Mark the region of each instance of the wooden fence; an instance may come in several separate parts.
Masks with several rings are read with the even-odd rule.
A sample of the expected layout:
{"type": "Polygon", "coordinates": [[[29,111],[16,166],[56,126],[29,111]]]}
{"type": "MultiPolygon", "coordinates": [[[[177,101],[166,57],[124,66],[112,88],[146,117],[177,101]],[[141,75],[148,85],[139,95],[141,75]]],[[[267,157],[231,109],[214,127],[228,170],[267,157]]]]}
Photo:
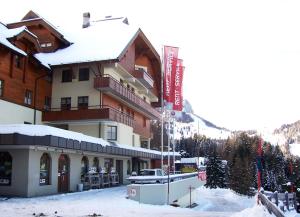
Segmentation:
{"type": "Polygon", "coordinates": [[[277,217],[285,217],[284,213],[283,213],[285,210],[285,206],[288,211],[291,211],[292,209],[296,209],[297,206],[296,195],[295,193],[282,193],[274,192],[276,193],[263,192],[263,191],[259,193],[259,196],[263,205],[266,206],[266,207],[270,213],[272,213],[277,217]],[[279,203],[279,201],[282,201],[282,203],[279,203]]]}

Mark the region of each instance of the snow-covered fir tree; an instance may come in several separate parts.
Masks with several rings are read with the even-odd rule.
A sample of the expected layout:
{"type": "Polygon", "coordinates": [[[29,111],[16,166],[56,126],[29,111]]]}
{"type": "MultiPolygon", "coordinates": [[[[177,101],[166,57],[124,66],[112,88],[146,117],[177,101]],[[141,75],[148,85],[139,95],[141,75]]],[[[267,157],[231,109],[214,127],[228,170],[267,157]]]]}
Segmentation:
{"type": "Polygon", "coordinates": [[[220,158],[215,150],[211,152],[211,153],[208,157],[208,161],[206,165],[206,172],[207,178],[205,186],[209,188],[224,188],[225,186],[225,168],[220,158]]]}

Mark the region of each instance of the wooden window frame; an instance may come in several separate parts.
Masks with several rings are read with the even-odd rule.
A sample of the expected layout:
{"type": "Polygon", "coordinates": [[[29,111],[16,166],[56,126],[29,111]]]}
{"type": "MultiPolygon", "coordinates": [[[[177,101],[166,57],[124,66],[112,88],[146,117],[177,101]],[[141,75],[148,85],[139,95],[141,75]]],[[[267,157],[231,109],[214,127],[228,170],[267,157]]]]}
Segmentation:
{"type": "Polygon", "coordinates": [[[72,82],[73,77],[73,73],[71,69],[64,69],[66,70],[62,70],[62,77],[61,82],[63,83],[72,82]]]}
{"type": "Polygon", "coordinates": [[[40,177],[39,182],[40,186],[47,185],[51,185],[51,181],[50,183],[51,177],[51,158],[49,154],[47,153],[43,153],[40,159],[40,177]],[[42,168],[42,163],[46,163],[45,164],[44,168],[42,168]]]}
{"type": "Polygon", "coordinates": [[[19,69],[22,69],[23,67],[23,57],[22,57],[19,55],[15,55],[14,60],[14,66],[19,69]]]}
{"type": "Polygon", "coordinates": [[[62,97],[61,100],[61,110],[71,110],[71,97],[62,97]],[[63,101],[66,101],[64,104],[63,101]],[[69,100],[69,104],[68,102],[69,100]]]}
{"type": "Polygon", "coordinates": [[[90,73],[90,69],[87,67],[83,68],[79,68],[79,72],[78,81],[89,81],[90,73]]]}
{"type": "Polygon", "coordinates": [[[88,109],[89,103],[89,97],[87,96],[78,96],[77,105],[79,110],[80,109],[88,109]]]}
{"type": "Polygon", "coordinates": [[[117,129],[118,131],[117,126],[109,126],[111,125],[107,126],[107,130],[106,134],[107,136],[107,140],[109,140],[116,141],[117,139],[117,133],[118,135],[117,131],[117,129]],[[114,129],[116,130],[113,130],[114,129]]]}
{"type": "Polygon", "coordinates": [[[33,92],[30,90],[26,89],[25,91],[24,104],[28,105],[32,105],[33,101],[33,92]]]}

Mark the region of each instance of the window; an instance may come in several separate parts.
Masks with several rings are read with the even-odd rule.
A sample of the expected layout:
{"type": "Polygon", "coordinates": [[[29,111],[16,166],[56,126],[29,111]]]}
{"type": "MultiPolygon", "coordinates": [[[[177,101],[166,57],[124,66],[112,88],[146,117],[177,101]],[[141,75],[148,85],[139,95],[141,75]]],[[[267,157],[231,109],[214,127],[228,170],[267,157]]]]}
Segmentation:
{"type": "Polygon", "coordinates": [[[110,140],[117,140],[117,126],[107,126],[107,139],[110,140]]]}
{"type": "Polygon", "coordinates": [[[0,186],[9,186],[11,185],[12,169],[12,159],[11,155],[7,152],[0,152],[0,186]]]}
{"type": "Polygon", "coordinates": [[[147,121],[145,117],[143,117],[143,127],[146,127],[147,121]]]}
{"type": "Polygon", "coordinates": [[[94,172],[99,172],[99,158],[98,157],[94,157],[93,162],[93,167],[94,167],[96,171],[94,172]]]}
{"type": "Polygon", "coordinates": [[[78,99],[78,109],[87,109],[88,107],[88,96],[79,96],[78,99]]]}
{"type": "Polygon", "coordinates": [[[41,43],[41,47],[43,48],[48,47],[52,47],[52,43],[50,42],[46,42],[48,43],[41,43]]]}
{"type": "Polygon", "coordinates": [[[4,85],[4,81],[2,80],[0,80],[0,97],[3,96],[4,85]]]}
{"type": "Polygon", "coordinates": [[[40,182],[39,180],[40,185],[49,185],[50,183],[50,167],[51,161],[50,156],[46,153],[45,153],[41,156],[40,163],[40,182]]]}
{"type": "Polygon", "coordinates": [[[21,69],[23,64],[22,63],[22,57],[18,55],[15,55],[15,67],[20,68],[21,69]]]}
{"type": "Polygon", "coordinates": [[[131,175],[131,164],[130,160],[127,160],[127,175],[131,175]]]}
{"type": "Polygon", "coordinates": [[[63,70],[62,73],[62,82],[72,82],[72,78],[73,74],[72,76],[72,70],[68,69],[69,70],[63,70]]]}
{"type": "Polygon", "coordinates": [[[131,116],[134,120],[134,111],[131,112],[131,116]]]}
{"type": "Polygon", "coordinates": [[[109,173],[110,173],[113,166],[113,159],[111,158],[105,158],[104,161],[104,167],[106,172],[109,173]]]}
{"type": "Polygon", "coordinates": [[[28,90],[26,90],[25,93],[24,103],[28,105],[31,105],[32,103],[32,91],[28,90]]]}
{"type": "Polygon", "coordinates": [[[89,68],[80,68],[79,71],[79,81],[88,81],[89,79],[89,68]]]}
{"type": "Polygon", "coordinates": [[[61,98],[61,110],[70,110],[71,108],[71,97],[63,97],[65,98],[61,98]]]}
{"type": "Polygon", "coordinates": [[[45,96],[44,109],[47,111],[49,111],[51,107],[51,97],[47,96],[45,96]]]}
{"type": "Polygon", "coordinates": [[[83,178],[86,173],[87,175],[89,167],[88,158],[85,156],[84,156],[81,161],[81,177],[83,178]]]}

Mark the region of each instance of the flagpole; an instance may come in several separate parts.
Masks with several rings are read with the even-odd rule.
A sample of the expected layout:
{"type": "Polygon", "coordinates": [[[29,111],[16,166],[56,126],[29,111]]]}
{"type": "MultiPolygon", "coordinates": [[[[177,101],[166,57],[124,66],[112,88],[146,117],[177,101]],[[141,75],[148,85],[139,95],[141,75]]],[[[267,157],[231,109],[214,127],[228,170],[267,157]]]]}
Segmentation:
{"type": "Polygon", "coordinates": [[[173,135],[172,139],[173,145],[172,143],[173,147],[173,174],[175,174],[175,117],[172,118],[173,126],[173,135]]]}
{"type": "Polygon", "coordinates": [[[163,140],[164,124],[164,109],[163,92],[164,94],[163,89],[163,85],[164,87],[163,83],[164,69],[164,50],[162,46],[162,57],[161,74],[161,168],[163,171],[163,140]]]}
{"type": "Polygon", "coordinates": [[[171,117],[170,110],[167,110],[168,114],[167,116],[168,118],[168,153],[167,151],[168,155],[168,195],[167,202],[168,206],[170,204],[169,202],[170,186],[170,121],[171,117]]]}

